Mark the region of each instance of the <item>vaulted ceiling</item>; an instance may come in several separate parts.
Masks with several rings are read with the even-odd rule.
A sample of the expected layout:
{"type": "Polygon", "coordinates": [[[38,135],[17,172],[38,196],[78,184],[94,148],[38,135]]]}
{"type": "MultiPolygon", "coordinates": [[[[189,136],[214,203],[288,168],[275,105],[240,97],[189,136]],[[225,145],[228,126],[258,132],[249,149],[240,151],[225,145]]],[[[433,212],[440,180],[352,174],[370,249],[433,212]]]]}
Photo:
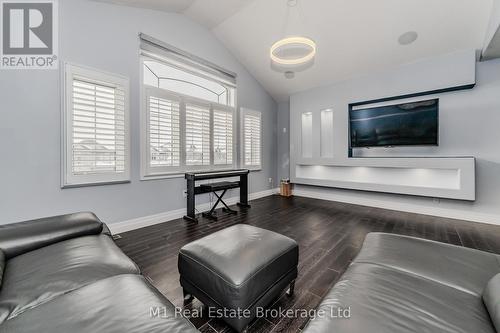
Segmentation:
{"type": "Polygon", "coordinates": [[[482,49],[494,0],[299,0],[298,5],[290,9],[288,16],[287,0],[100,0],[109,2],[182,13],[210,29],[269,92],[276,100],[284,100],[291,94],[315,87],[342,81],[420,59],[464,49],[482,49]],[[276,40],[291,34],[305,35],[316,41],[318,49],[314,64],[305,71],[296,73],[295,78],[289,79],[272,67],[269,57],[269,48],[276,40]],[[399,36],[408,31],[418,32],[418,39],[412,44],[403,46],[398,43],[399,36]]]}
{"type": "Polygon", "coordinates": [[[187,16],[208,28],[211,29],[215,27],[253,1],[254,0],[94,0],[94,1],[111,3],[136,7],[172,12],[181,13],[187,16]]]}

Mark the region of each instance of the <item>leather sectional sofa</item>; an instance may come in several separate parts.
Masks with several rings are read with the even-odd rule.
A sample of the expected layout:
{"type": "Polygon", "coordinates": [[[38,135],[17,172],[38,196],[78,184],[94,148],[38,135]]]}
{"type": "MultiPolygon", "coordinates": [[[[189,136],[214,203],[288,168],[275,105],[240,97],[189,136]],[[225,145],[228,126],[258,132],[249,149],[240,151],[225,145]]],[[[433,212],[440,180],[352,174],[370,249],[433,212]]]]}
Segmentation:
{"type": "Polygon", "coordinates": [[[369,233],[366,238],[361,250],[346,272],[326,296],[318,308],[328,315],[317,317],[310,321],[303,333],[358,333],[362,332],[387,333],[419,332],[436,333],[494,333],[500,330],[500,255],[417,238],[391,234],[377,233],[369,233]],[[340,317],[337,312],[337,308],[350,310],[350,318],[340,317]]]}
{"type": "Polygon", "coordinates": [[[187,319],[174,317],[174,306],[141,275],[137,266],[115,245],[106,226],[93,213],[78,213],[0,226],[0,332],[47,333],[94,332],[121,333],[145,332],[152,333],[198,332],[187,319]]]}

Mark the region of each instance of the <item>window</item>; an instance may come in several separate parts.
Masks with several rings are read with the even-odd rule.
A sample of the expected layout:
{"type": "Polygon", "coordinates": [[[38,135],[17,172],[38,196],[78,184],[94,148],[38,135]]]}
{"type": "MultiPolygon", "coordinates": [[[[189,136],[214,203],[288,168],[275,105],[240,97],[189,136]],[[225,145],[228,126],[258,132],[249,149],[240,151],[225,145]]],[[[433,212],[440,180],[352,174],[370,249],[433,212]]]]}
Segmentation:
{"type": "Polygon", "coordinates": [[[114,182],[130,181],[129,160],[128,93],[129,81],[125,78],[73,65],[65,64],[65,105],[63,118],[65,122],[64,133],[64,165],[63,186],[73,186],[114,182]]]}
{"type": "Polygon", "coordinates": [[[164,49],[154,53],[149,46],[148,51],[142,50],[141,58],[144,107],[142,121],[142,175],[143,179],[162,177],[189,171],[213,170],[234,168],[234,140],[235,126],[234,120],[236,88],[234,78],[218,75],[201,64],[183,61],[165,55],[164,49]]]}
{"type": "Polygon", "coordinates": [[[226,110],[214,110],[213,114],[214,120],[213,119],[214,125],[213,126],[214,132],[213,136],[214,148],[214,165],[229,165],[233,164],[233,112],[226,110]]]}
{"type": "Polygon", "coordinates": [[[262,118],[260,112],[246,109],[242,109],[241,121],[242,121],[242,150],[243,167],[251,169],[261,169],[262,163],[262,118]]]}
{"type": "Polygon", "coordinates": [[[185,111],[186,113],[186,123],[185,127],[186,137],[186,166],[210,166],[210,107],[198,105],[190,103],[186,103],[185,111]]]}
{"type": "Polygon", "coordinates": [[[151,170],[159,170],[180,167],[180,158],[181,154],[180,147],[180,101],[162,93],[154,94],[148,91],[146,96],[147,106],[148,127],[147,130],[148,141],[150,144],[149,157],[151,170]]]}
{"type": "Polygon", "coordinates": [[[172,65],[152,59],[150,60],[145,59],[143,63],[144,65],[144,84],[157,87],[169,91],[174,92],[212,102],[224,105],[233,105],[234,101],[234,87],[218,82],[212,78],[201,73],[196,73],[195,69],[172,65]]]}

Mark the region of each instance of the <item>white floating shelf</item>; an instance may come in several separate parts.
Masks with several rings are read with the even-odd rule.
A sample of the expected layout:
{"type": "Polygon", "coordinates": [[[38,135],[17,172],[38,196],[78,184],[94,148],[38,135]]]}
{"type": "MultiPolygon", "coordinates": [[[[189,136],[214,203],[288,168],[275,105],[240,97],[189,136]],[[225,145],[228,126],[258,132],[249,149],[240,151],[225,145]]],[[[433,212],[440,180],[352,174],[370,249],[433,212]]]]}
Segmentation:
{"type": "Polygon", "coordinates": [[[295,172],[292,172],[292,182],[302,184],[340,188],[402,194],[475,201],[475,159],[471,157],[448,157],[446,158],[351,158],[344,161],[338,161],[319,165],[305,162],[296,165],[295,172]]]}

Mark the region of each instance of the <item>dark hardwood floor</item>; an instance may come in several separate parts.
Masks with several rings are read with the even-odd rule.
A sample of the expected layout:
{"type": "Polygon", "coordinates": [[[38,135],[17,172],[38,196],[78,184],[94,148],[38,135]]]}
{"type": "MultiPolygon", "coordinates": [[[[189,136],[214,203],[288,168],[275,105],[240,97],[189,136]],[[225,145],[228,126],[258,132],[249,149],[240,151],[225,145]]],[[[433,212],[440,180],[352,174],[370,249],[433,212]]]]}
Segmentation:
{"type": "MultiPolygon", "coordinates": [[[[177,265],[178,250],[187,243],[234,224],[245,223],[278,232],[296,240],[300,247],[299,273],[294,297],[281,296],[272,306],[273,308],[310,309],[315,308],[327,292],[338,279],[358,252],[367,233],[377,231],[401,234],[425,238],[500,254],[500,227],[489,225],[353,205],[298,197],[286,198],[272,196],[252,201],[251,209],[244,209],[236,216],[224,215],[215,223],[200,217],[199,225],[180,219],[121,234],[122,238],[117,240],[117,244],[137,263],[147,278],[176,306],[182,306],[182,290],[180,286],[177,265]]],[[[303,328],[308,319],[297,319],[261,318],[253,323],[250,332],[296,332],[303,328]]],[[[206,318],[190,319],[201,332],[232,332],[223,321],[206,318]]],[[[202,307],[196,299],[188,306],[192,309],[202,307]]]]}

